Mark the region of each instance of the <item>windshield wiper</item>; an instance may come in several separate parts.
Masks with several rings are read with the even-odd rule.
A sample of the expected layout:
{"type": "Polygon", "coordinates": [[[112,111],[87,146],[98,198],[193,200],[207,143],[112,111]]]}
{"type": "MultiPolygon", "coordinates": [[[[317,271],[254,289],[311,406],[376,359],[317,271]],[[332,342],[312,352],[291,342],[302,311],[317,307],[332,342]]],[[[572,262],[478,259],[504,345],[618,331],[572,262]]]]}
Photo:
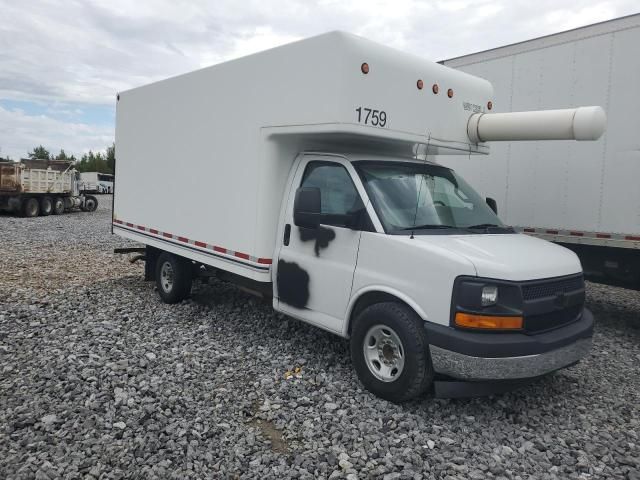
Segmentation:
{"type": "Polygon", "coordinates": [[[452,229],[459,228],[454,226],[449,225],[437,224],[425,224],[423,225],[419,225],[408,227],[407,227],[400,229],[406,231],[410,230],[431,229],[452,229]]]}
{"type": "Polygon", "coordinates": [[[466,228],[471,229],[485,229],[491,227],[501,227],[500,225],[489,223],[482,223],[484,224],[479,224],[466,227],[466,228]]]}
{"type": "Polygon", "coordinates": [[[479,224],[466,227],[466,229],[470,230],[474,230],[479,229],[487,230],[490,228],[496,228],[501,230],[505,230],[510,232],[514,229],[510,226],[504,225],[500,225],[489,223],[482,223],[484,224],[479,224]]]}

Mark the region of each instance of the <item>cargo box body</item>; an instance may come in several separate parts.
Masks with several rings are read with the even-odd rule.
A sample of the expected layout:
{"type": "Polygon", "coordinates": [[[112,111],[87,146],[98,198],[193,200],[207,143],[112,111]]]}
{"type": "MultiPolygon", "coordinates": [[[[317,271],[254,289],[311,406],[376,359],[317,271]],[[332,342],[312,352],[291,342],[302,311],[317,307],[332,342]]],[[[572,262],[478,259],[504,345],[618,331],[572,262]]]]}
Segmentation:
{"type": "Polygon", "coordinates": [[[485,145],[469,145],[465,123],[472,110],[483,111],[493,92],[488,82],[376,44],[348,34],[333,32],[118,94],[116,132],[117,155],[114,209],[114,233],[260,281],[270,281],[270,269],[283,194],[295,156],[303,150],[329,150],[389,151],[409,157],[422,143],[430,153],[489,151],[485,145]],[[361,64],[367,63],[370,69],[365,75],[361,64]],[[438,84],[439,93],[433,93],[432,84],[438,84]],[[423,89],[417,88],[417,81],[423,79],[423,89]]]}

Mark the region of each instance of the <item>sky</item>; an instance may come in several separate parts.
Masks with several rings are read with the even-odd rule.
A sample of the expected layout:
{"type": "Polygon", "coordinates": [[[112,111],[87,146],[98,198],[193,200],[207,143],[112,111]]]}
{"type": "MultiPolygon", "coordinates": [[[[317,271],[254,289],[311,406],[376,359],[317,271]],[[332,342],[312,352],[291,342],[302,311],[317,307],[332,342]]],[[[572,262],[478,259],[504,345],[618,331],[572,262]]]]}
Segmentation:
{"type": "Polygon", "coordinates": [[[101,151],[114,141],[116,93],[121,91],[331,30],[343,30],[436,61],[521,41],[639,12],[638,0],[587,1],[567,0],[298,0],[153,0],[95,0],[0,0],[0,157],[21,158],[40,143],[55,154],[61,149],[78,156],[90,150],[101,151]]]}

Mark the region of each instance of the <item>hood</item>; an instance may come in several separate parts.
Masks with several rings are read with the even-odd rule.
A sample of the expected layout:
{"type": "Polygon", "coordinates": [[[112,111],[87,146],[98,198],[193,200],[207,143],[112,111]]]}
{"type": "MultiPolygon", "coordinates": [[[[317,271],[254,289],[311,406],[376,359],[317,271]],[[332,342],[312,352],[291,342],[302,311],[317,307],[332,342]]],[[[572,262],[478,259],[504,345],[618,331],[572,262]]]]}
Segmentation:
{"type": "Polygon", "coordinates": [[[477,235],[427,235],[415,236],[415,240],[431,244],[446,249],[467,259],[474,265],[478,276],[482,277],[518,281],[523,281],[568,275],[583,272],[579,259],[572,251],[547,241],[536,238],[523,234],[479,234],[477,235]]]}

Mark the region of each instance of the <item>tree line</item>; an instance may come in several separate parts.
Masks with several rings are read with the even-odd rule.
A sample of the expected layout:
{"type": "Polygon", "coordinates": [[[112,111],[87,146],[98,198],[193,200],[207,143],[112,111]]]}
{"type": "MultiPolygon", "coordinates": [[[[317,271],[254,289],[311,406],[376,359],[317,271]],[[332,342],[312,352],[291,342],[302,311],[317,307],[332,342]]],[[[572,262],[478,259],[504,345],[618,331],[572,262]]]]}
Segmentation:
{"type": "Polygon", "coordinates": [[[80,172],[96,172],[114,174],[115,168],[115,142],[111,146],[107,147],[106,152],[96,152],[90,151],[84,154],[78,159],[73,155],[67,155],[63,148],[56,156],[44,147],[40,145],[27,154],[30,159],[58,160],[74,162],[76,169],[80,172]]]}

